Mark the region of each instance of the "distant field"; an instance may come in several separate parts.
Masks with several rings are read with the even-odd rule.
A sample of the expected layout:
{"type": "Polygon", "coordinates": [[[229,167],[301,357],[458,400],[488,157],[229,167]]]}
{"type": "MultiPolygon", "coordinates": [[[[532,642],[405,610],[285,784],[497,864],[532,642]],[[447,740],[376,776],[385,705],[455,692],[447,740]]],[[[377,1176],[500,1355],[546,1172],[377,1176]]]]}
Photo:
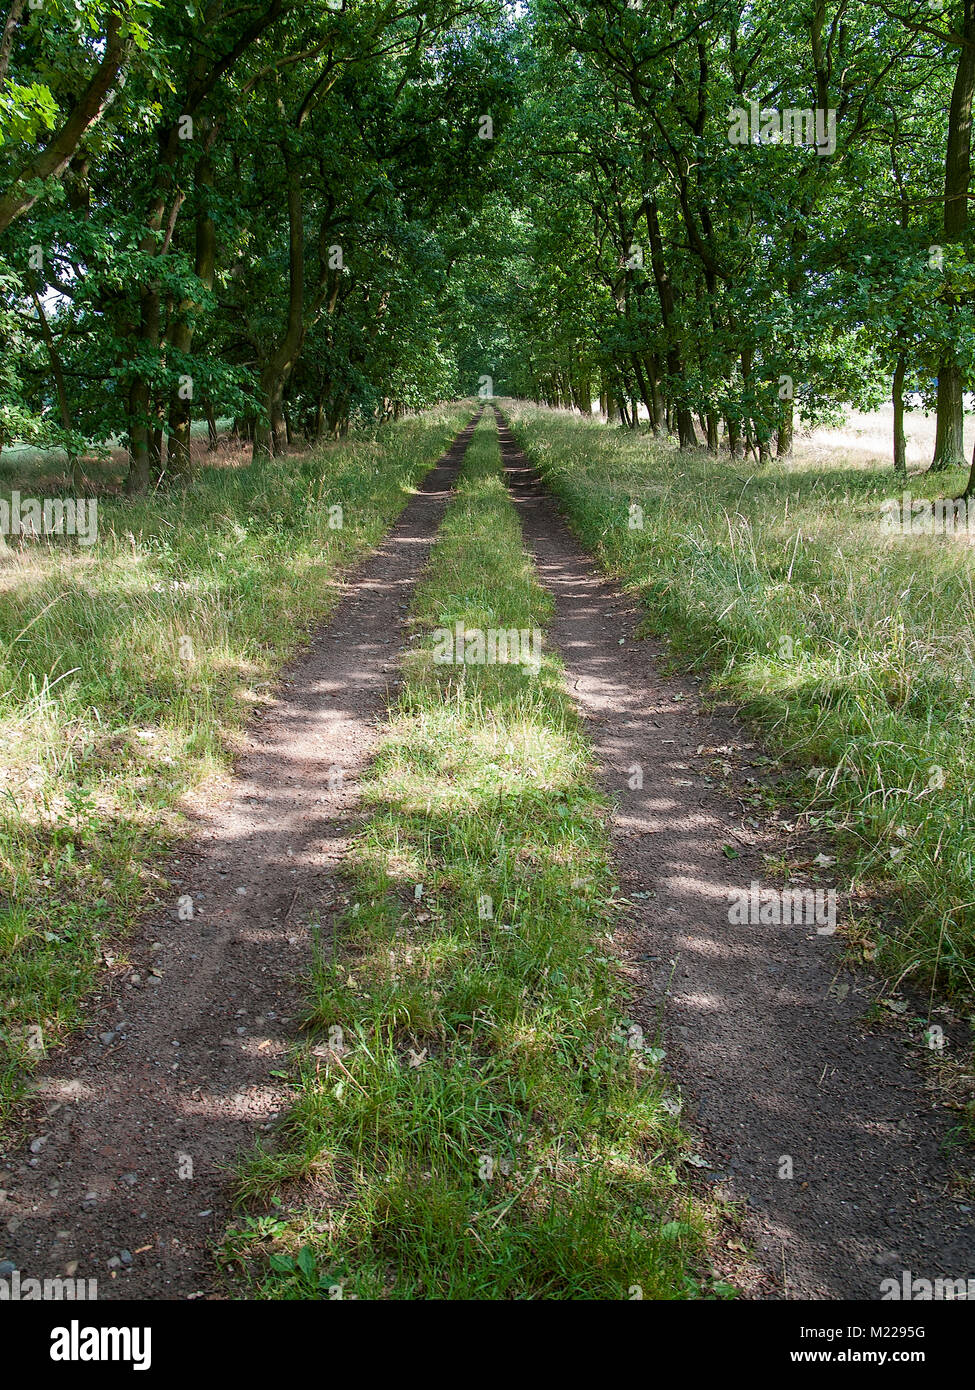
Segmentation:
{"type": "MultiPolygon", "coordinates": [[[[57,483],[68,461],[66,453],[60,449],[44,449],[21,443],[6,444],[0,451],[0,492],[4,487],[15,486],[23,482],[57,483]]],[[[89,458],[84,464],[84,471],[95,485],[107,483],[114,473],[123,474],[126,466],[127,455],[122,441],[111,441],[108,459],[89,458]]],[[[198,461],[207,457],[208,428],[205,421],[195,421],[191,428],[193,457],[198,461]]],[[[233,421],[227,417],[217,421],[218,428],[223,435],[231,428],[233,421]]],[[[230,447],[226,439],[222,439],[218,451],[222,456],[230,447]]],[[[234,450],[243,460],[246,451],[242,447],[234,450]]]]}
{"type": "MultiPolygon", "coordinates": [[[[888,405],[869,413],[848,408],[842,426],[809,428],[796,424],[792,463],[835,461],[841,455],[844,466],[892,467],[893,435],[893,408],[888,405]]],[[[905,411],[905,424],[907,464],[909,471],[926,468],[932,458],[936,428],[936,417],[933,411],[925,412],[914,397],[916,408],[905,411]]],[[[975,396],[966,396],[965,435],[966,454],[970,458],[975,450],[975,396]]],[[[641,406],[641,420],[646,420],[646,410],[641,406]]]]}
{"type": "MultiPolygon", "coordinates": [[[[847,466],[892,467],[893,409],[888,406],[870,413],[850,411],[843,426],[839,428],[796,431],[794,455],[797,462],[830,462],[841,456],[847,466]]],[[[905,431],[907,442],[907,465],[909,470],[924,469],[930,464],[935,438],[936,414],[916,409],[905,413],[905,431]]],[[[966,454],[970,459],[975,448],[975,409],[965,416],[966,454]]],[[[972,398],[966,398],[966,404],[972,404],[972,398]]]]}

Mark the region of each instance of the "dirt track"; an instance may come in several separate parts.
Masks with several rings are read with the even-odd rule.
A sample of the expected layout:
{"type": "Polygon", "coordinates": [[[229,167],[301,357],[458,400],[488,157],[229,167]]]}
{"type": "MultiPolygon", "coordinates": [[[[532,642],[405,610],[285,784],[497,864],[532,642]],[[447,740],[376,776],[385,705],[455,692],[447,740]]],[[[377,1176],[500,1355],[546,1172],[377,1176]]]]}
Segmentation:
{"type": "Polygon", "coordinates": [[[733,720],[702,714],[696,685],[660,676],[654,644],[634,639],[640,616],[631,600],[598,576],[499,416],[503,458],[530,552],[557,606],[552,633],[601,765],[605,788],[618,804],[612,832],[624,892],[654,894],[637,900],[625,951],[638,1002],[636,1017],[651,1038],[662,1010],[667,1068],[681,1086],[709,1175],[721,1193],[743,1204],[760,1271],[749,1293],[754,1297],[879,1299],[881,1281],[907,1270],[923,1278],[975,1278],[975,1223],[966,1202],[948,1198],[949,1174],[941,1146],[949,1123],[930,1106],[921,1077],[919,1048],[892,1031],[867,1031],[861,1021],[877,985],[864,975],[842,975],[849,991],[837,990],[838,941],[805,926],[731,926],[728,919],[729,892],[764,878],[763,850],[774,849],[745,825],[729,797],[704,782],[697,748],[747,748],[748,738],[733,720]],[[643,788],[631,789],[628,768],[642,766],[643,788]],[[792,1179],[778,1176],[786,1155],[792,1160],[792,1179]]]}
{"type": "Polygon", "coordinates": [[[251,729],[229,798],[212,808],[169,869],[174,901],[167,912],[147,916],[140,938],[130,944],[139,985],[120,981],[114,998],[104,999],[94,1026],[44,1064],[39,1073],[40,1096],[30,1152],[9,1156],[0,1172],[0,1262],[10,1260],[26,1279],[70,1274],[98,1280],[98,1297],[149,1299],[188,1298],[220,1289],[209,1243],[223,1233],[229,1211],[226,1170],[273,1121],[284,1099],[275,1076],[295,1038],[315,921],[328,949],[331,913],[341,890],[333,873],[345,849],[347,822],[357,806],[356,780],[375,743],[395,672],[405,610],[442,518],[474,421],[426,477],[385,540],[349,581],[332,618],[287,672],[273,707],[251,729]],[[193,897],[193,920],[179,920],[177,898],[193,897]]]}
{"type": "MultiPolygon", "coordinates": [[[[632,602],[597,574],[502,425],[502,452],[530,551],[557,604],[553,632],[617,810],[612,831],[622,884],[635,903],[630,926],[618,936],[637,1000],[634,1015],[652,1038],[662,1013],[666,1066],[682,1087],[708,1182],[743,1205],[758,1264],[747,1292],[757,1298],[879,1298],[881,1280],[908,1270],[925,1278],[975,1274],[975,1232],[970,1211],[948,1197],[949,1174],[940,1150],[947,1122],[928,1105],[917,1054],[898,1033],[867,1031],[861,1021],[874,985],[866,976],[843,976],[850,989],[836,992],[838,943],[803,927],[730,926],[727,893],[762,877],[768,841],[743,824],[728,796],[701,777],[698,747],[746,749],[748,739],[732,720],[701,713],[696,685],[661,677],[653,644],[634,640],[639,616],[632,602]],[[642,767],[642,789],[628,786],[633,765],[642,767]],[[786,1155],[794,1176],[778,1177],[786,1155]]],[[[10,1156],[0,1178],[0,1253],[29,1277],[97,1277],[100,1298],[183,1298],[220,1293],[210,1248],[229,1215],[225,1170],[275,1118],[285,1096],[275,1076],[294,1041],[311,951],[310,923],[320,923],[326,949],[341,887],[334,872],[345,850],[359,772],[374,748],[395,673],[403,616],[439,524],[473,424],[431,472],[385,541],[352,579],[331,620],[287,673],[276,704],[252,729],[229,799],[212,808],[170,869],[174,902],[166,913],[148,919],[132,950],[140,985],[121,982],[90,1030],[43,1066],[33,1151],[10,1156]],[[193,920],[178,920],[178,894],[194,898],[193,920]]]]}

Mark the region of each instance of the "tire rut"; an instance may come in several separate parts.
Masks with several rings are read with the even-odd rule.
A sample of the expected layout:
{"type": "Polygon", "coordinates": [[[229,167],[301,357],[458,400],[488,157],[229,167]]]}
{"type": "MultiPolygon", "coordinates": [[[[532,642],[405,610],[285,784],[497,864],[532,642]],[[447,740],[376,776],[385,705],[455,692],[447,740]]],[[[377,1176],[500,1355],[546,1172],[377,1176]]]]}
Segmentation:
{"type": "Polygon", "coordinates": [[[227,1167],[275,1122],[288,1093],[273,1071],[284,1066],[295,1038],[317,921],[327,950],[330,916],[342,905],[336,871],[345,853],[358,799],[355,781],[374,750],[387,709],[409,601],[438,529],[478,414],[424,478],[386,537],[343,586],[347,592],[304,653],[286,669],[273,706],[252,723],[226,799],[191,819],[192,834],[166,867],[174,896],[169,910],[152,910],[127,945],[138,981],[111,976],[93,1013],[97,1022],[47,1059],[38,1070],[30,1152],[6,1157],[0,1177],[0,1254],[26,1278],[97,1278],[99,1298],[163,1299],[219,1295],[220,1281],[210,1250],[229,1213],[227,1167]],[[192,920],[180,920],[178,897],[192,898],[192,920]]]}
{"type": "Polygon", "coordinates": [[[653,643],[633,639],[641,616],[632,600],[598,575],[499,415],[501,447],[507,479],[539,577],[556,601],[551,633],[601,766],[603,784],[616,803],[612,840],[625,893],[648,892],[616,939],[638,1001],[635,1017],[652,1037],[662,1016],[668,1071],[678,1080],[717,1195],[740,1204],[757,1268],[746,1272],[746,1293],[753,1298],[878,1300],[884,1278],[971,1278],[975,1273],[975,1227],[965,1199],[952,1200],[943,1146],[948,1124],[926,1095],[917,1047],[896,1034],[867,1030],[862,1017],[876,994],[876,981],[854,972],[848,991],[833,988],[840,968],[838,940],[806,926],[730,925],[728,895],[767,873],[758,845],[733,818],[733,802],[693,775],[695,749],[744,744],[747,738],[734,720],[697,711],[698,688],[660,675],[653,643]],[[629,786],[635,764],[642,766],[642,788],[629,786]],[[779,1178],[787,1156],[794,1176],[779,1178]],[[731,862],[724,852],[730,842],[739,854],[731,862]]]}

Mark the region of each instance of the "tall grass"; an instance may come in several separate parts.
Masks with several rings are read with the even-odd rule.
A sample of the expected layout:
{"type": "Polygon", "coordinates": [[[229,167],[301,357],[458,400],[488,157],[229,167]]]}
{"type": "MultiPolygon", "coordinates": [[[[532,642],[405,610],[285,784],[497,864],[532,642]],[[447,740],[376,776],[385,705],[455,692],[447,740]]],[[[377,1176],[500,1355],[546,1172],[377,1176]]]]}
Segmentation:
{"type": "Polygon", "coordinates": [[[504,490],[493,418],[479,425],[412,614],[419,640],[407,661],[402,699],[362,790],[368,814],[348,857],[350,906],[338,928],[339,957],[320,959],[308,1015],[310,1046],[298,1062],[295,1101],[274,1150],[258,1150],[241,1173],[241,1197],[277,1205],[269,1215],[244,1219],[228,1236],[225,1257],[265,1298],[486,1299],[687,1298],[712,1291],[687,1272],[700,1256],[703,1217],[688,1195],[673,1101],[657,1069],[658,1053],[635,1029],[611,957],[616,904],[603,806],[591,779],[590,755],[566,693],[563,669],[550,651],[536,675],[516,664],[442,666],[432,661],[431,630],[462,624],[468,629],[543,627],[551,608],[525,557],[517,518],[504,490]]]}
{"type": "Polygon", "coordinates": [[[133,500],[100,498],[98,541],[88,549],[60,539],[0,548],[0,1110],[19,1093],[32,1062],[77,1019],[107,947],[116,950],[135,909],[160,885],[154,861],[181,824],[176,809],[181,795],[227,765],[236,731],[311,625],[325,616],[337,599],[337,578],[363,549],[377,542],[404,504],[412,487],[470,415],[461,402],[383,428],[374,436],[257,466],[202,469],[185,491],[133,500]]]}
{"type": "MultiPolygon", "coordinates": [[[[514,433],[558,497],[578,535],[606,569],[640,593],[652,631],[666,636],[683,665],[711,672],[714,687],[739,702],[783,755],[811,773],[809,801],[826,822],[832,817],[850,847],[857,880],[880,890],[886,902],[875,923],[879,962],[915,981],[970,993],[975,975],[975,683],[975,554],[964,537],[898,537],[885,528],[881,504],[902,492],[888,471],[835,465],[774,463],[761,472],[741,461],[678,453],[666,444],[564,413],[507,402],[514,433]]],[[[915,498],[961,491],[961,475],[913,475],[908,487],[915,498]]]]}

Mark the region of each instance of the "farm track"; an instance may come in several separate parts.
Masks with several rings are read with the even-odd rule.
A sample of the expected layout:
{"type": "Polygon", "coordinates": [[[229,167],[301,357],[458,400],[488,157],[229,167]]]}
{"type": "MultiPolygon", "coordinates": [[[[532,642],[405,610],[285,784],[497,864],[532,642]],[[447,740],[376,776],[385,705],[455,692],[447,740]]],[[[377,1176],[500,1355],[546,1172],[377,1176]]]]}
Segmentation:
{"type": "MultiPolygon", "coordinates": [[[[747,737],[732,718],[702,711],[695,683],[662,676],[655,644],[634,638],[641,616],[634,602],[597,573],[498,415],[503,463],[529,551],[557,606],[551,631],[616,810],[611,827],[620,880],[633,905],[615,942],[634,993],[632,1016],[650,1039],[661,1033],[668,1071],[681,1088],[705,1183],[739,1206],[753,1255],[717,1250],[714,1259],[751,1299],[878,1299],[886,1277],[965,1278],[975,1272],[975,1229],[964,1199],[954,1197],[943,1145],[949,1120],[930,1105],[917,1046],[900,1032],[864,1026],[878,982],[843,970],[837,940],[808,928],[728,924],[728,893],[767,876],[763,852],[783,847],[743,824],[730,797],[698,774],[696,750],[747,748],[747,737]],[[642,787],[630,787],[634,765],[642,770],[642,787]]],[[[130,949],[140,986],[113,974],[90,1027],[40,1067],[30,1150],[6,1157],[0,1176],[0,1255],[27,1276],[98,1278],[99,1298],[178,1299],[224,1295],[211,1252],[229,1218],[229,1167],[275,1120],[288,1100],[280,1078],[297,1035],[316,922],[326,951],[343,890],[337,875],[357,812],[357,777],[375,750],[395,682],[404,615],[439,526],[473,428],[472,422],[425,479],[382,544],[349,579],[339,608],[284,675],[275,704],[253,724],[228,797],[200,817],[169,869],[173,902],[148,915],[130,949]],[[175,899],[193,897],[194,918],[180,921],[175,899]]]]}

